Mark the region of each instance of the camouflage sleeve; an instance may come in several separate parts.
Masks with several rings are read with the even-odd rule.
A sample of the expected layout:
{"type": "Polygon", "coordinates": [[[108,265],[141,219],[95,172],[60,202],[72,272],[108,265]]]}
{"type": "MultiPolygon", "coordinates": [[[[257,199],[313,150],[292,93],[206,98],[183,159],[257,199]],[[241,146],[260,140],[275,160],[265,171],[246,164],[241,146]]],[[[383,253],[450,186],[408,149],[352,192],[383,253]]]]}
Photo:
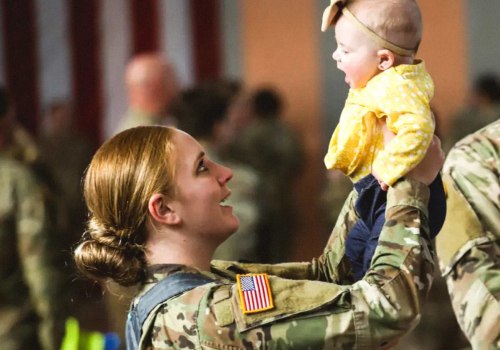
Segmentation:
{"type": "Polygon", "coordinates": [[[317,280],[341,283],[349,276],[350,269],[347,262],[344,258],[345,244],[345,240],[350,229],[358,219],[354,209],[354,205],[356,197],[356,191],[351,191],[341,210],[335,226],[325,247],[322,256],[309,262],[297,262],[273,264],[267,264],[245,263],[232,261],[212,260],[212,269],[219,274],[234,278],[237,273],[264,273],[290,279],[302,279],[317,280]]]}
{"type": "Polygon", "coordinates": [[[17,178],[17,189],[18,205],[16,221],[17,222],[18,248],[20,258],[22,265],[24,278],[29,289],[31,300],[40,319],[39,334],[43,349],[56,349],[62,338],[63,332],[63,322],[61,313],[64,303],[61,297],[62,287],[62,277],[55,265],[57,252],[55,242],[49,238],[54,235],[53,228],[50,224],[48,209],[45,196],[42,187],[30,172],[26,171],[17,178]]]}
{"type": "Polygon", "coordinates": [[[450,152],[445,163],[444,178],[447,191],[448,214],[443,227],[437,238],[437,251],[443,275],[446,280],[452,303],[459,324],[474,349],[500,348],[500,270],[499,266],[500,248],[500,184],[499,180],[500,162],[500,120],[459,141],[450,152]]]}
{"type": "MultiPolygon", "coordinates": [[[[263,264],[241,263],[229,261],[213,261],[212,266],[217,272],[232,278],[238,273],[266,273],[285,278],[294,279],[300,279],[317,280],[342,284],[350,284],[352,280],[351,276],[350,265],[345,256],[345,242],[348,234],[358,219],[354,206],[357,194],[354,190],[348,196],[340,213],[335,226],[325,247],[321,256],[309,262],[274,264],[263,264]]],[[[427,199],[423,193],[413,193],[409,191],[403,194],[400,189],[399,196],[389,196],[394,203],[388,202],[388,206],[404,205],[409,202],[418,209],[426,212],[425,206],[422,205],[427,199]],[[412,199],[408,201],[405,196],[412,199]],[[414,198],[415,195],[424,197],[418,197],[414,198]],[[397,199],[401,200],[400,204],[397,199]]],[[[397,190],[390,188],[389,193],[395,192],[397,190]]],[[[387,216],[386,220],[390,221],[390,217],[387,216]]],[[[388,210],[386,215],[391,215],[388,210]]],[[[398,185],[399,189],[403,185],[398,185]]],[[[385,229],[389,229],[386,224],[385,229]]]]}
{"type": "MultiPolygon", "coordinates": [[[[195,289],[171,300],[157,312],[151,328],[153,349],[175,348],[228,349],[306,348],[313,349],[337,348],[342,349],[379,349],[391,345],[417,323],[423,298],[430,287],[434,265],[428,236],[426,208],[429,192],[427,186],[411,181],[400,181],[390,190],[388,196],[387,222],[384,228],[370,269],[364,279],[352,285],[340,285],[323,281],[291,279],[270,275],[269,280],[274,308],[252,314],[244,312],[237,284],[207,285],[195,289]]],[[[311,272],[318,262],[314,261],[309,268],[311,272]]]]}

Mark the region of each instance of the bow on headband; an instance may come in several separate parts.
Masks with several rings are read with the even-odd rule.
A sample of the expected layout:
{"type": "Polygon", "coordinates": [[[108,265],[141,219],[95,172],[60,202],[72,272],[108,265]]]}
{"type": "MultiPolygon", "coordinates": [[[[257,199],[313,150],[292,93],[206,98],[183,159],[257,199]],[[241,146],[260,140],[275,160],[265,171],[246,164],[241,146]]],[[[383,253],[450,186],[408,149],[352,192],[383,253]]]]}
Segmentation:
{"type": "Polygon", "coordinates": [[[321,31],[325,32],[330,26],[334,26],[340,16],[340,13],[345,16],[371,39],[381,46],[388,49],[401,56],[411,56],[415,53],[415,49],[409,49],[403,48],[386,40],[373,31],[364,24],[350,12],[346,5],[348,0],[331,0],[329,6],[324,10],[322,18],[321,31]]]}
{"type": "Polygon", "coordinates": [[[324,10],[322,18],[321,31],[324,32],[331,26],[334,25],[339,16],[339,11],[346,5],[347,1],[348,0],[331,0],[329,6],[324,10]]]}

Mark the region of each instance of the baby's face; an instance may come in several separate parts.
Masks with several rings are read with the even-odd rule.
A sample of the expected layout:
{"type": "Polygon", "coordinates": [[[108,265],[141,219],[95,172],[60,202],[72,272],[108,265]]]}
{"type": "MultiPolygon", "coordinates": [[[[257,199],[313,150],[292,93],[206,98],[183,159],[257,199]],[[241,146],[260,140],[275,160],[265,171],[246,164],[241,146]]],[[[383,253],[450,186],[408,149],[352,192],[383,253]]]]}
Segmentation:
{"type": "Polygon", "coordinates": [[[378,67],[379,63],[379,58],[377,54],[378,50],[375,43],[361,31],[345,16],[341,16],[338,20],[335,26],[335,36],[337,44],[337,49],[333,52],[332,57],[337,62],[337,68],[345,73],[345,82],[352,88],[363,88],[371,78],[380,72],[378,67]]]}

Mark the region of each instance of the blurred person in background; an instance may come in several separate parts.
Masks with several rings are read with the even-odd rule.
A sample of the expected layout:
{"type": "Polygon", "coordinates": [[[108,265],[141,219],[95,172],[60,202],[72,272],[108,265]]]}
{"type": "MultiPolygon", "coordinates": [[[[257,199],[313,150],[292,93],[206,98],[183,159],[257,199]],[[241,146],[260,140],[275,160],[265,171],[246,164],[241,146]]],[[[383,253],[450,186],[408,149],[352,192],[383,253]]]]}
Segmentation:
{"type": "Polygon", "coordinates": [[[261,260],[265,262],[282,262],[289,259],[295,229],[294,196],[293,185],[301,170],[304,158],[303,147],[296,133],[282,120],[283,112],[283,102],[279,92],[273,88],[263,87],[254,90],[247,95],[248,101],[239,101],[249,114],[240,133],[235,135],[231,147],[231,153],[233,158],[246,164],[257,170],[261,179],[259,187],[259,250],[262,254],[261,260]]]}
{"type": "Polygon", "coordinates": [[[487,73],[477,77],[472,86],[467,104],[464,108],[457,112],[452,121],[452,123],[443,148],[447,151],[452,147],[460,140],[464,137],[474,132],[500,118],[500,80],[498,76],[492,73],[487,73]]]}
{"type": "Polygon", "coordinates": [[[258,261],[260,256],[257,250],[257,235],[256,231],[259,215],[256,196],[259,180],[258,172],[238,161],[222,159],[226,143],[228,125],[227,114],[228,107],[240,88],[231,81],[216,81],[197,86],[182,92],[174,105],[172,112],[174,116],[178,121],[178,128],[192,135],[204,148],[209,158],[218,163],[222,163],[231,168],[234,176],[231,182],[231,196],[226,203],[234,208],[235,215],[239,218],[240,224],[237,232],[220,245],[215,252],[214,258],[228,260],[239,260],[258,261]]]}
{"type": "Polygon", "coordinates": [[[10,98],[8,92],[2,87],[0,87],[0,92],[3,102],[7,109],[3,113],[2,117],[3,123],[2,127],[3,139],[2,153],[10,158],[15,159],[21,162],[33,164],[38,160],[38,152],[36,144],[32,137],[24,127],[17,122],[15,104],[10,98]]]}
{"type": "Polygon", "coordinates": [[[151,52],[138,54],[131,59],[126,68],[125,76],[125,80],[128,102],[128,110],[124,118],[120,123],[116,131],[121,131],[128,128],[143,125],[172,125],[176,123],[169,115],[168,110],[173,99],[178,93],[178,82],[172,64],[160,53],[151,52]]]}
{"type": "Polygon", "coordinates": [[[68,282],[66,292],[67,297],[70,301],[70,313],[77,318],[83,328],[90,330],[100,330],[104,331],[108,329],[106,314],[102,312],[103,307],[102,290],[98,284],[91,283],[86,279],[79,278],[71,254],[72,248],[79,240],[87,218],[81,188],[81,178],[92,157],[93,149],[89,141],[76,129],[75,116],[70,102],[61,100],[52,102],[46,109],[42,121],[41,131],[37,141],[40,162],[49,174],[53,184],[53,192],[57,205],[57,229],[59,233],[68,282]]]}
{"type": "Polygon", "coordinates": [[[67,213],[59,218],[66,221],[60,223],[60,227],[67,231],[68,246],[75,243],[79,238],[86,219],[85,209],[80,186],[81,179],[85,169],[89,163],[93,153],[90,143],[75,128],[73,113],[70,102],[56,101],[49,105],[44,115],[41,134],[37,140],[40,162],[46,165],[54,179],[58,196],[61,202],[59,207],[67,213]]]}
{"type": "Polygon", "coordinates": [[[55,225],[56,213],[49,186],[40,178],[29,161],[34,160],[28,150],[35,147],[31,143],[25,148],[15,133],[19,128],[15,120],[13,108],[7,91],[0,87],[0,261],[0,281],[0,347],[4,350],[37,349],[51,350],[58,349],[64,333],[64,322],[67,315],[63,267],[61,261],[59,239],[55,225]]]}

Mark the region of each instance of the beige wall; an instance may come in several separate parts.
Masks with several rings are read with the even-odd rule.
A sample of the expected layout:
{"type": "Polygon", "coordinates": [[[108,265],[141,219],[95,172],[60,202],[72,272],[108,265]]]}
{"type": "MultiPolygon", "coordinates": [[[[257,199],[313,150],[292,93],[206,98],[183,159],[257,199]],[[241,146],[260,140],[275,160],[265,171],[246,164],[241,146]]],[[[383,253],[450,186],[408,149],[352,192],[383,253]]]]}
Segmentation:
{"type": "Polygon", "coordinates": [[[421,8],[424,24],[423,40],[420,51],[420,56],[425,59],[427,68],[432,75],[435,83],[435,96],[433,104],[440,118],[442,130],[444,134],[448,128],[452,113],[463,105],[467,92],[469,78],[468,73],[468,56],[466,52],[468,46],[466,31],[467,26],[464,0],[420,0],[418,2],[421,8]]]}

